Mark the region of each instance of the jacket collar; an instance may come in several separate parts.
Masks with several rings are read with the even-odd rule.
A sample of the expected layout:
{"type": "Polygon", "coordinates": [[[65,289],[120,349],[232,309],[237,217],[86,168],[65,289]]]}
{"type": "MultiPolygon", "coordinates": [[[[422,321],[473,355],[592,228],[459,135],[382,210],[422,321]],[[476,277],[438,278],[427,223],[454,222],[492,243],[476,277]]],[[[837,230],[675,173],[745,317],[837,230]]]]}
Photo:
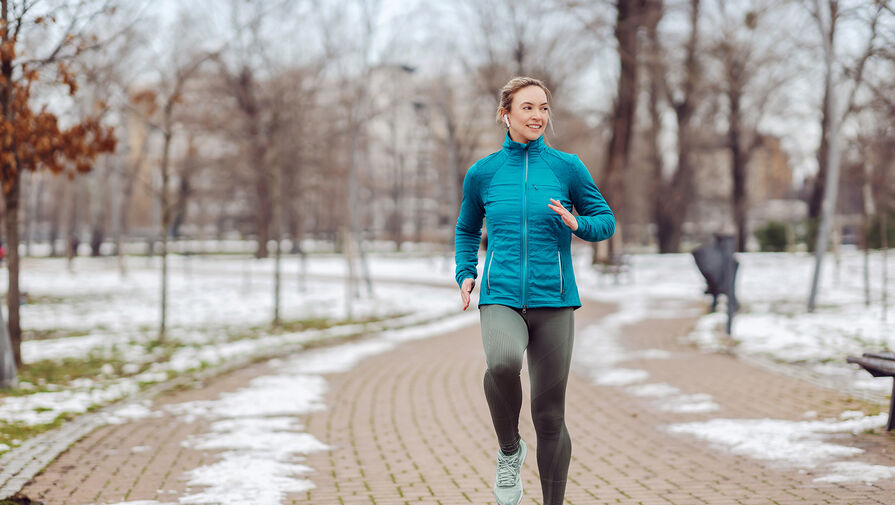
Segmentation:
{"type": "Polygon", "coordinates": [[[525,144],[513,141],[507,132],[503,145],[503,149],[504,149],[511,153],[517,152],[521,154],[527,149],[530,154],[536,154],[545,148],[544,135],[542,135],[535,140],[525,144]]]}

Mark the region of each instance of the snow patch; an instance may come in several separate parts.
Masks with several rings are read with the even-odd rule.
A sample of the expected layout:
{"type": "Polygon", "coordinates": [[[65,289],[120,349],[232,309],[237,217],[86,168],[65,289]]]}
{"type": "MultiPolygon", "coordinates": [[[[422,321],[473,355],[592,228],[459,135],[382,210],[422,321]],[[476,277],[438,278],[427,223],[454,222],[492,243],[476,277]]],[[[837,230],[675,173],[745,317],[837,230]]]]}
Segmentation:
{"type": "Polygon", "coordinates": [[[103,420],[109,424],[122,424],[129,421],[142,419],[150,417],[159,417],[163,414],[160,412],[154,412],[149,409],[149,401],[139,403],[133,403],[115,409],[111,412],[103,416],[103,420]]]}
{"type": "Polygon", "coordinates": [[[794,421],[767,419],[715,419],[703,422],[695,422],[670,425],[667,429],[673,433],[686,434],[706,440],[735,454],[748,456],[757,459],[775,462],[802,468],[812,468],[836,458],[852,456],[862,453],[862,449],[829,443],[824,435],[839,433],[858,433],[883,426],[888,418],[886,414],[839,420],[817,421],[794,421]]]}
{"type": "Polygon", "coordinates": [[[668,398],[660,403],[659,408],[664,411],[679,413],[701,413],[717,411],[721,409],[719,405],[713,401],[713,396],[706,394],[691,394],[687,395],[679,395],[668,398]]]}
{"type": "Polygon", "coordinates": [[[611,386],[624,386],[649,379],[649,373],[643,370],[621,368],[617,368],[600,373],[595,374],[595,380],[597,384],[611,386]]]}
{"type": "Polygon", "coordinates": [[[830,465],[832,473],[823,477],[815,479],[816,482],[823,482],[838,483],[854,481],[859,481],[868,483],[883,479],[890,479],[895,478],[895,467],[876,465],[855,461],[849,461],[845,462],[837,462],[830,465]]]}
{"type": "Polygon", "coordinates": [[[629,392],[636,396],[643,397],[652,397],[657,398],[670,396],[678,394],[681,391],[675,387],[665,383],[653,383],[634,386],[627,388],[629,392]]]}

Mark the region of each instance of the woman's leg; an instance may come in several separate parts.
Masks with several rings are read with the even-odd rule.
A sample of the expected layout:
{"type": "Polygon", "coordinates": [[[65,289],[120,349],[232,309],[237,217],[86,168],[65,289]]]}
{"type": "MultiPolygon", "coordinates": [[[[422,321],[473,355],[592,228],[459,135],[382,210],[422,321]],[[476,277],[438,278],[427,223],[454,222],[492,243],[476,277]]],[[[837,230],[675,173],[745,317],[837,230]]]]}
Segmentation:
{"type": "Polygon", "coordinates": [[[515,309],[501,305],[483,305],[480,310],[483,345],[486,355],[487,369],[484,376],[484,390],[501,450],[508,454],[515,452],[519,439],[518,424],[522,401],[522,394],[520,376],[523,354],[528,343],[528,330],[525,320],[515,309]]]}
{"type": "Polygon", "coordinates": [[[565,393],[570,367],[574,335],[574,317],[572,308],[538,308],[528,310],[528,325],[530,333],[528,353],[531,387],[531,403],[532,417],[537,435],[537,459],[545,505],[562,505],[571,454],[571,441],[564,420],[565,393]]]}

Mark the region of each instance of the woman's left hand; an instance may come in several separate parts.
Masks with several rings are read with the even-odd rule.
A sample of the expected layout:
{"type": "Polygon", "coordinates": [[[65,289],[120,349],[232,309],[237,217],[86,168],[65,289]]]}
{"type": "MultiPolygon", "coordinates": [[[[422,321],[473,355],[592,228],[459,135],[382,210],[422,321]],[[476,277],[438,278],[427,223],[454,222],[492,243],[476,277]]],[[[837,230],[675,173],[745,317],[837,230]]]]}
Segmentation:
{"type": "Polygon", "coordinates": [[[575,216],[574,216],[562,205],[560,201],[550,198],[551,203],[547,206],[560,215],[565,225],[569,227],[572,231],[576,231],[578,228],[578,222],[575,216]]]}

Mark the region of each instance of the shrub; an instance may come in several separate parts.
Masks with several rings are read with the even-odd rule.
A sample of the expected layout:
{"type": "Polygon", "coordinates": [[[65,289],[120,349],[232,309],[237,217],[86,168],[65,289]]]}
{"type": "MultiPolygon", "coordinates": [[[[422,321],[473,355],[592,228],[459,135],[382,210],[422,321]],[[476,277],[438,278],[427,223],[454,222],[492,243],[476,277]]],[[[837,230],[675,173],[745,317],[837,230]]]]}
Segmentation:
{"type": "MultiPolygon", "coordinates": [[[[880,229],[880,215],[876,215],[871,218],[867,235],[867,244],[870,249],[879,249],[882,247],[880,229]]],[[[895,248],[895,215],[889,214],[886,220],[886,235],[888,248],[895,248]]]]}
{"type": "Polygon", "coordinates": [[[769,221],[764,225],[756,229],[754,233],[762,251],[780,252],[786,250],[787,244],[787,228],[785,224],[777,221],[769,221]]]}

